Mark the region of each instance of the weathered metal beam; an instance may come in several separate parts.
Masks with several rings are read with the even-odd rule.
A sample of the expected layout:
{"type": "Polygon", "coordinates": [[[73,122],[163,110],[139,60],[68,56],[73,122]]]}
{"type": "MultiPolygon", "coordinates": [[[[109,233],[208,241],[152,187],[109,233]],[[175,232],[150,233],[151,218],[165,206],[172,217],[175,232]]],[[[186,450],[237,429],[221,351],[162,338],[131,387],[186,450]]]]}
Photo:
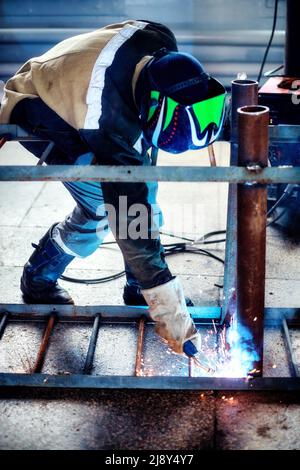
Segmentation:
{"type": "Polygon", "coordinates": [[[42,369],[44,363],[45,357],[49,343],[50,337],[52,333],[55,323],[56,319],[56,315],[55,314],[51,314],[47,324],[38,353],[35,363],[32,369],[33,374],[34,373],[40,373],[42,369]]]}
{"type": "Polygon", "coordinates": [[[136,352],[135,371],[135,376],[139,376],[141,375],[142,363],[142,356],[144,339],[145,327],[145,317],[141,317],[139,321],[138,333],[137,348],[136,352]]]}
{"type": "Polygon", "coordinates": [[[253,391],[271,391],[275,390],[290,391],[296,391],[300,390],[300,378],[281,377],[275,378],[255,378],[251,379],[237,378],[199,377],[165,376],[154,377],[114,376],[67,375],[29,374],[5,373],[0,373],[0,389],[21,388],[21,389],[32,388],[55,389],[147,389],[160,390],[213,390],[232,391],[236,390],[253,391]]]}
{"type": "MultiPolygon", "coordinates": [[[[263,363],[264,300],[265,292],[265,269],[266,235],[267,193],[266,185],[246,183],[238,185],[237,192],[237,322],[242,348],[247,349],[251,354],[258,354],[253,363],[253,367],[258,375],[262,375],[263,363]]],[[[268,166],[268,134],[269,108],[261,106],[245,106],[238,109],[238,165],[243,166],[250,165],[264,167],[268,166]]]]}
{"type": "Polygon", "coordinates": [[[94,181],[107,182],[111,181],[120,182],[177,181],[188,182],[223,182],[236,183],[257,182],[262,184],[279,183],[300,183],[300,167],[270,167],[265,169],[236,167],[163,167],[113,166],[80,166],[62,165],[40,166],[6,166],[0,166],[0,181],[94,181]]]}
{"type": "MultiPolygon", "coordinates": [[[[47,319],[51,313],[54,313],[59,321],[89,322],[93,322],[97,314],[100,318],[101,322],[114,322],[118,323],[129,322],[135,322],[142,317],[151,321],[148,311],[148,307],[120,306],[105,306],[107,305],[93,306],[61,305],[29,304],[0,304],[0,313],[9,314],[10,321],[34,321],[47,319]]],[[[212,321],[219,323],[221,315],[221,308],[217,307],[188,307],[189,312],[197,323],[211,325],[212,321]]]]}
{"type": "MultiPolygon", "coordinates": [[[[54,313],[59,321],[84,322],[93,322],[96,315],[100,315],[101,322],[135,322],[143,316],[148,320],[150,320],[148,313],[148,307],[121,306],[117,306],[95,305],[96,306],[62,305],[30,304],[0,304],[0,314],[4,314],[9,315],[9,321],[31,321],[46,320],[52,312],[54,313]]],[[[217,306],[210,306],[208,307],[198,306],[188,307],[189,312],[197,323],[201,323],[213,326],[213,322],[219,323],[221,319],[221,308],[217,306]]],[[[265,320],[271,324],[281,324],[282,319],[286,318],[288,322],[300,322],[300,308],[265,308],[265,320]]]]}

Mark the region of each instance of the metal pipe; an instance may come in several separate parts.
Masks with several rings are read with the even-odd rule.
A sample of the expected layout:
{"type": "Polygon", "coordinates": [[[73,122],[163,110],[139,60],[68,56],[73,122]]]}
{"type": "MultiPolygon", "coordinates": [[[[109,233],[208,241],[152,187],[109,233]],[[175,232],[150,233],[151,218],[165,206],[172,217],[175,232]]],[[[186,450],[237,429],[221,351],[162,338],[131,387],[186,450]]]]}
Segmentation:
{"type": "Polygon", "coordinates": [[[299,51],[298,46],[300,42],[300,30],[299,26],[300,10],[300,2],[296,0],[286,0],[286,24],[285,47],[285,75],[289,77],[300,77],[300,62],[299,51]]]}
{"type": "MultiPolygon", "coordinates": [[[[232,81],[231,112],[231,142],[237,142],[238,128],[238,108],[249,105],[254,105],[258,104],[258,82],[254,80],[244,79],[237,79],[232,81]]],[[[233,164],[237,165],[237,160],[236,158],[233,164]]]]}
{"type": "Polygon", "coordinates": [[[93,366],[94,355],[97,343],[98,335],[100,324],[100,315],[96,315],[94,321],[93,328],[89,344],[86,358],[83,370],[83,374],[90,374],[93,366]]]}
{"type": "MultiPolygon", "coordinates": [[[[222,323],[230,324],[231,318],[236,311],[236,292],[237,260],[237,242],[236,238],[237,230],[237,184],[229,184],[228,195],[227,221],[226,236],[224,281],[222,313],[222,323]]],[[[238,118],[238,108],[247,105],[253,105],[258,103],[258,82],[254,80],[245,80],[237,79],[232,81],[231,110],[231,144],[230,167],[236,167],[238,151],[237,138],[238,130],[237,126],[238,118]]]]}
{"type": "Polygon", "coordinates": [[[135,376],[139,376],[141,375],[142,361],[142,353],[144,337],[145,323],[145,319],[143,316],[139,321],[138,337],[137,346],[136,358],[135,367],[135,376]]]}
{"type": "MultiPolygon", "coordinates": [[[[266,229],[267,197],[267,189],[265,185],[255,183],[251,184],[238,184],[237,195],[237,321],[241,342],[241,347],[258,355],[258,359],[253,361],[253,367],[256,375],[262,375],[263,365],[263,335],[264,313],[265,277],[266,229]]],[[[269,108],[262,106],[246,106],[238,109],[238,164],[242,166],[263,167],[268,166],[268,136],[269,108]]]]}
{"type": "Polygon", "coordinates": [[[52,314],[50,317],[45,331],[43,337],[35,363],[31,371],[33,373],[37,373],[41,372],[43,365],[45,357],[46,352],[48,347],[50,337],[53,330],[56,319],[56,315],[52,314]]]}
{"type": "Polygon", "coordinates": [[[3,335],[8,321],[9,315],[9,313],[4,313],[4,314],[1,319],[0,324],[0,339],[1,339],[3,335]]]}

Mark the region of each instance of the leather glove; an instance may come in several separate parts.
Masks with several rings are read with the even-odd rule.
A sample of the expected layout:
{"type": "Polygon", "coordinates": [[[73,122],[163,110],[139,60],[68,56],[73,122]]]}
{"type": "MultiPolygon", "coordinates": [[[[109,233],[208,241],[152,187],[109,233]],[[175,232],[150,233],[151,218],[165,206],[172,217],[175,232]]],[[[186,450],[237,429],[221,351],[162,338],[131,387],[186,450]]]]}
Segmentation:
{"type": "Polygon", "coordinates": [[[155,332],[166,340],[173,351],[179,354],[185,353],[189,356],[193,356],[200,350],[201,344],[201,338],[187,309],[183,292],[182,285],[177,277],[166,283],[149,289],[140,290],[149,306],[149,312],[151,317],[156,323],[155,332]]]}

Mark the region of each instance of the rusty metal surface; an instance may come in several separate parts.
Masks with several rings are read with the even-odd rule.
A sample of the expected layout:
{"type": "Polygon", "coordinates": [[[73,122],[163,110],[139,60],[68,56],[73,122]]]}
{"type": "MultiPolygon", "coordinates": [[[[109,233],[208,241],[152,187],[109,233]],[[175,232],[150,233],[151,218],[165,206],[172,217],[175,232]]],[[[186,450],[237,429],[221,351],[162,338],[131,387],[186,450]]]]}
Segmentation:
{"type": "Polygon", "coordinates": [[[32,369],[32,373],[37,373],[41,372],[44,362],[50,338],[52,332],[56,321],[56,317],[53,313],[49,318],[48,322],[40,347],[36,360],[36,361],[32,369]]]}
{"type": "MultiPolygon", "coordinates": [[[[231,138],[232,142],[236,142],[238,133],[238,120],[237,109],[243,106],[250,105],[254,105],[258,103],[258,82],[254,80],[240,80],[238,79],[231,82],[232,86],[231,107],[232,111],[231,116],[231,138]]],[[[237,164],[237,161],[232,164],[237,164]]]]}
{"type": "MultiPolygon", "coordinates": [[[[89,388],[122,388],[185,389],[206,390],[231,389],[251,389],[250,383],[258,384],[261,389],[278,388],[286,389],[298,387],[297,382],[289,382],[290,375],[282,377],[282,369],[279,365],[285,349],[283,344],[280,355],[276,358],[270,355],[270,348],[267,347],[266,358],[265,379],[275,379],[272,381],[254,382],[250,379],[233,379],[216,377],[208,365],[212,362],[207,360],[206,353],[200,357],[200,364],[191,364],[188,358],[172,354],[154,332],[154,325],[146,320],[140,323],[137,332],[136,319],[127,323],[124,316],[122,321],[101,324],[101,341],[92,341],[97,347],[92,375],[80,373],[84,360],[80,355],[71,365],[69,355],[74,347],[66,331],[57,337],[57,328],[51,338],[51,347],[58,351],[56,359],[61,367],[54,367],[53,360],[47,353],[43,374],[32,374],[30,369],[25,369],[22,375],[18,369],[8,367],[6,370],[14,373],[0,373],[0,388],[12,387],[89,388]],[[274,359],[278,365],[277,369],[272,368],[274,359]],[[136,354],[138,350],[140,358],[137,362],[136,354]],[[61,347],[57,348],[57,342],[61,342],[61,347]],[[92,377],[92,380],[85,380],[86,377],[92,377]],[[41,375],[43,380],[35,379],[41,375]],[[137,363],[140,370],[137,374],[137,363]],[[131,379],[142,379],[137,382],[131,379]],[[139,340],[144,338],[144,344],[139,340]],[[276,369],[278,375],[273,375],[276,369]],[[288,378],[287,383],[282,380],[288,378]],[[144,381],[145,376],[148,380],[144,381]]],[[[280,332],[282,319],[286,318],[287,324],[299,329],[300,321],[300,314],[299,309],[266,309],[265,325],[275,325],[280,332]]],[[[12,328],[24,327],[23,321],[13,321],[9,321],[7,339],[5,333],[1,343],[5,351],[5,345],[12,347],[12,328]]],[[[214,338],[212,334],[214,322],[208,326],[198,324],[206,347],[206,339],[211,338],[213,348],[214,338]]],[[[82,325],[82,321],[75,317],[71,317],[64,325],[82,325]]],[[[38,322],[36,315],[28,315],[27,324],[31,321],[34,331],[38,322]]],[[[86,335],[88,339],[89,333],[85,328],[80,334],[75,337],[80,344],[86,335]]],[[[63,324],[63,317],[61,317],[58,326],[63,324]]],[[[82,355],[86,355],[87,342],[82,355]]],[[[87,315],[90,324],[93,317],[87,315]]],[[[144,320],[145,316],[141,313],[140,319],[144,320]]]]}
{"type": "MultiPolygon", "coordinates": [[[[265,279],[266,235],[267,187],[260,184],[249,184],[238,185],[237,194],[237,313],[238,329],[242,327],[246,329],[241,331],[242,340],[247,348],[256,352],[259,358],[252,364],[256,374],[261,375],[263,368],[263,336],[264,314],[265,279]],[[247,336],[250,331],[251,337],[247,336]]],[[[262,106],[246,106],[238,109],[238,165],[243,166],[253,166],[266,167],[268,163],[268,133],[269,109],[262,106]]]]}
{"type": "Polygon", "coordinates": [[[137,348],[136,356],[135,369],[135,376],[141,376],[142,360],[143,347],[144,339],[145,323],[145,319],[143,316],[139,321],[138,333],[137,348]]]}

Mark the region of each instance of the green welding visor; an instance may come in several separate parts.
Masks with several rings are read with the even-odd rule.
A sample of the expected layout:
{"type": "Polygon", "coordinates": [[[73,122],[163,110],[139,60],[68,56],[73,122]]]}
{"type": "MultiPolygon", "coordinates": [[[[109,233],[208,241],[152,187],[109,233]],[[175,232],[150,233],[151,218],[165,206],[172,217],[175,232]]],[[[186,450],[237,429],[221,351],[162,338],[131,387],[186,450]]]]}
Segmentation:
{"type": "Polygon", "coordinates": [[[221,129],[224,117],[225,101],[226,92],[223,86],[217,80],[210,78],[211,85],[214,87],[214,95],[196,103],[188,105],[181,104],[170,97],[164,95],[160,92],[155,90],[151,90],[146,127],[144,131],[146,139],[152,145],[172,153],[179,153],[191,149],[197,149],[206,147],[217,139],[221,129]]]}

